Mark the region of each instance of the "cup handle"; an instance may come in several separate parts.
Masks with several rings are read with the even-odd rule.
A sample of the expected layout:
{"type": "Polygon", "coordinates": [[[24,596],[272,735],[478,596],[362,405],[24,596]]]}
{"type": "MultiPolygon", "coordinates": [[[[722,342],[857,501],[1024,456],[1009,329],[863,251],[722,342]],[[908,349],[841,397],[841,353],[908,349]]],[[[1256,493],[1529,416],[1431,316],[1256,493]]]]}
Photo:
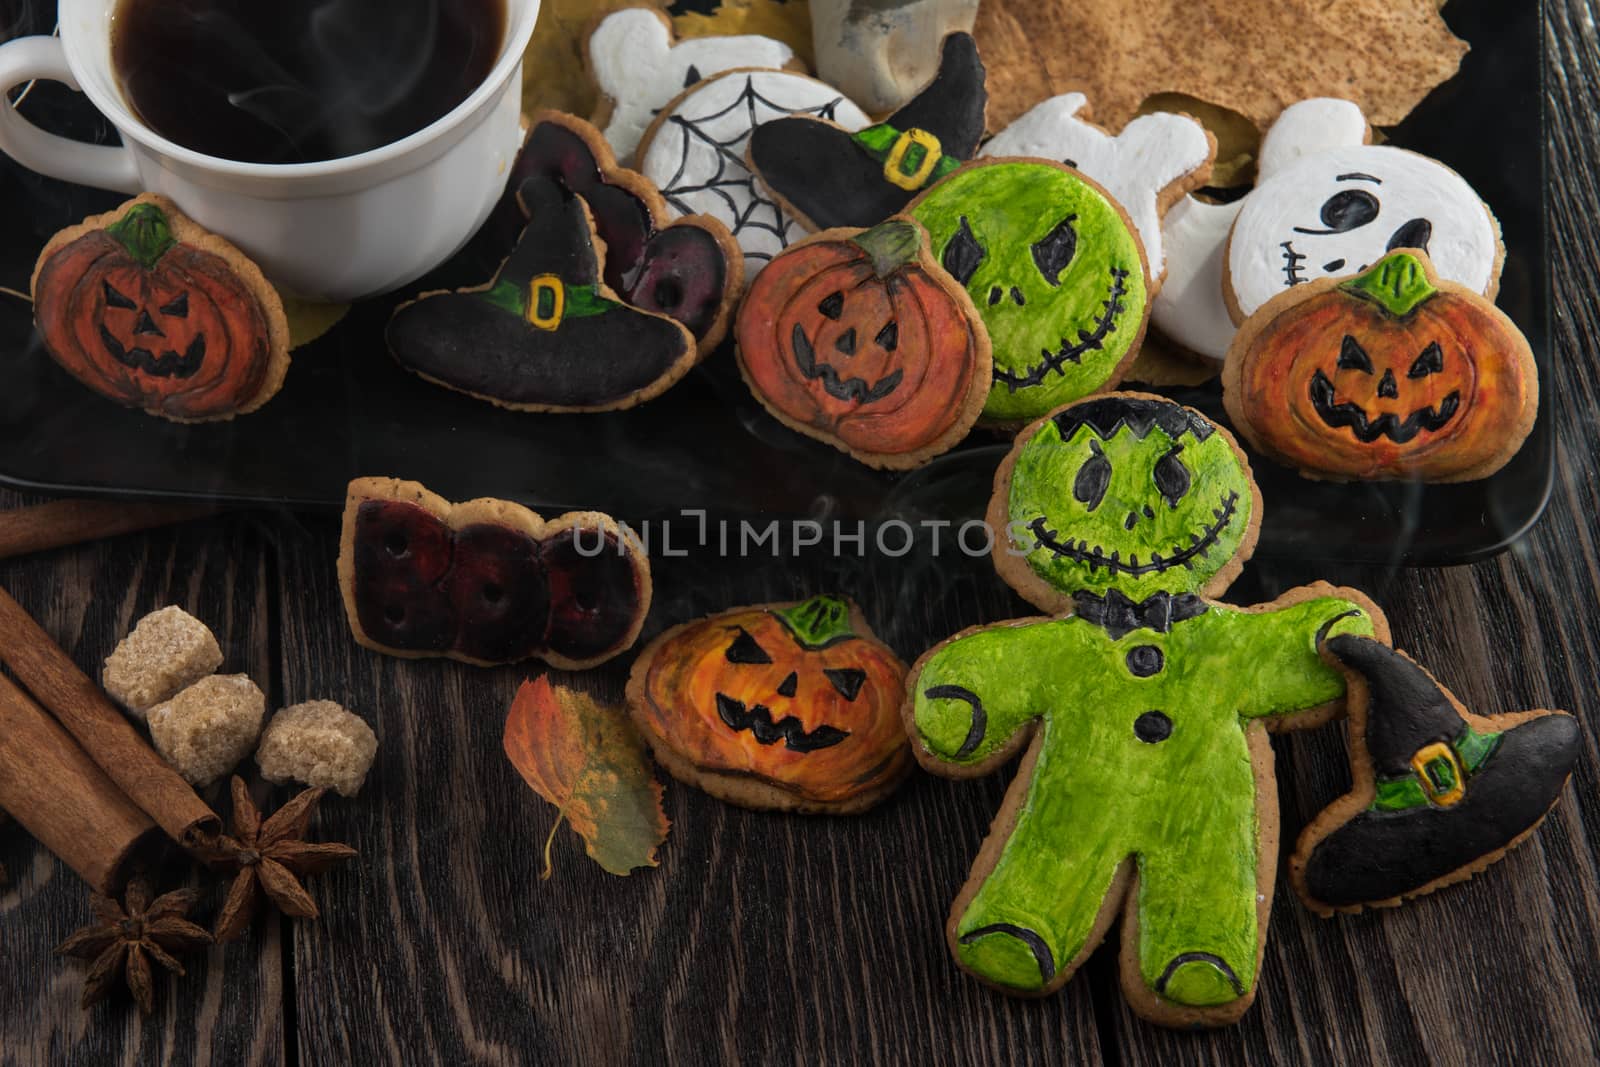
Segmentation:
{"type": "MultiPolygon", "coordinates": [[[[20,115],[8,100],[0,100],[0,150],[34,171],[69,182],[126,193],[141,193],[142,184],[133,156],[125,147],[93,145],[45,132],[20,115]]],[[[37,79],[53,80],[82,91],[67,63],[63,46],[58,37],[32,36],[13,40],[0,46],[0,92],[7,93],[17,85],[37,79]]]]}

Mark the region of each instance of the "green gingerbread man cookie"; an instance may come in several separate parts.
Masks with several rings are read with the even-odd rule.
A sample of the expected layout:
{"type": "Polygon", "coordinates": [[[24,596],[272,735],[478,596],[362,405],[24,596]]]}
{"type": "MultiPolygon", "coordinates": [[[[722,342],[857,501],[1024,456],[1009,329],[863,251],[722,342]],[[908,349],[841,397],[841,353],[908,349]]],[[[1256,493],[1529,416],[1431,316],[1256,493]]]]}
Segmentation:
{"type": "Polygon", "coordinates": [[[990,520],[1006,531],[995,551],[999,571],[1023,595],[1059,617],[1011,622],[965,632],[925,654],[912,671],[906,714],[918,758],[933,773],[962,778],[988,773],[1024,747],[1028,750],[948,924],[949,945],[963,967],[1004,991],[1037,995],[1058,989],[1098,945],[1120,908],[1123,916],[1122,984],[1138,1014],[1167,1025],[1216,1025],[1235,1021],[1254,999],[1275,878],[1278,818],[1268,731],[1318,724],[1343,711],[1344,676],[1318,656],[1321,643],[1337,634],[1389,637],[1382,613],[1361,593],[1318,583],[1250,608],[1215,602],[1253,550],[1262,506],[1247,462],[1230,435],[1195,411],[1158,397],[1116,392],[1071,405],[1025,429],[997,476],[990,520]]]}
{"type": "Polygon", "coordinates": [[[1145,252],[1137,232],[1121,206],[1099,186],[1075,170],[1050,161],[1001,157],[965,165],[915,200],[907,211],[929,232],[932,248],[946,270],[967,288],[989,334],[994,355],[993,382],[982,416],[989,423],[1014,425],[1035,419],[1064,404],[1114,387],[1137,354],[1149,316],[1151,296],[1145,252]]]}

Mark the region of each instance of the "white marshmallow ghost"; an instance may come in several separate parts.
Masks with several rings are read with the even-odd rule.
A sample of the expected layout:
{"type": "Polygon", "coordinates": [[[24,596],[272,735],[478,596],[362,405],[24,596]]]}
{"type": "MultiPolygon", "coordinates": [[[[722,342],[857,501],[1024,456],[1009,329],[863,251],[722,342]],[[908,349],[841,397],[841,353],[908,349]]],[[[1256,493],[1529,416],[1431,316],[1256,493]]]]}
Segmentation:
{"type": "Polygon", "coordinates": [[[1165,222],[1169,277],[1153,306],[1152,321],[1164,335],[1196,354],[1221,362],[1237,325],[1279,292],[1319,278],[1352,276],[1365,270],[1390,250],[1407,246],[1427,251],[1440,276],[1492,297],[1497,288],[1502,255],[1498,224],[1479,196],[1457,173],[1436,160],[1397,147],[1368,144],[1369,128],[1358,106],[1347,101],[1323,98],[1304,101],[1287,108],[1266,134],[1260,155],[1258,185],[1241,201],[1232,205],[1208,205],[1192,198],[1170,211],[1165,222]]]}
{"type": "Polygon", "coordinates": [[[1039,103],[988,142],[980,156],[1027,156],[1063,161],[1100,184],[1125,209],[1144,243],[1154,282],[1159,282],[1166,268],[1161,219],[1168,206],[1209,179],[1216,144],[1201,123],[1185,115],[1158,113],[1135,118],[1116,137],[1078,116],[1088,100],[1082,93],[1067,93],[1039,103]]]}
{"type": "Polygon", "coordinates": [[[670,20],[654,7],[623,8],[601,20],[588,39],[589,68],[600,91],[611,103],[610,117],[603,131],[618,160],[629,161],[656,113],[689,86],[734,68],[783,68],[794,60],[793,50],[783,42],[757,35],[726,36],[692,39],[675,43],[670,20]]]}

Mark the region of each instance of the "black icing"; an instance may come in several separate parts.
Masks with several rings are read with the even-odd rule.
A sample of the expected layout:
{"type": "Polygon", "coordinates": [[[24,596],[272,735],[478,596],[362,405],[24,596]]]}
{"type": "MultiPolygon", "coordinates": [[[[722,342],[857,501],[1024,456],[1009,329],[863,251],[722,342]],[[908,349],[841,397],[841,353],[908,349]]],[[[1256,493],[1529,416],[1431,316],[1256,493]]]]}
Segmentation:
{"type": "Polygon", "coordinates": [[[744,703],[719,692],[716,697],[718,716],[728,727],[736,732],[750,731],[759,744],[766,746],[782,741],[792,751],[811,752],[837,745],[849,736],[849,732],[827,725],[822,725],[811,731],[806,731],[802,723],[793,716],[786,716],[774,722],[769,708],[760,704],[748,707],[744,703]]]}
{"type": "MultiPolygon", "coordinates": [[[[1408,443],[1424,431],[1437,432],[1453,419],[1460,407],[1460,391],[1452,391],[1436,406],[1424,406],[1413,411],[1403,421],[1397,414],[1388,412],[1373,416],[1354,402],[1336,402],[1334,384],[1322,371],[1318,370],[1314,374],[1308,388],[1313,408],[1324,423],[1334,429],[1347,428],[1361,443],[1372,444],[1383,436],[1398,444],[1408,443]]],[[[1389,371],[1389,389],[1380,388],[1380,394],[1395,398],[1399,394],[1389,371]]]]}

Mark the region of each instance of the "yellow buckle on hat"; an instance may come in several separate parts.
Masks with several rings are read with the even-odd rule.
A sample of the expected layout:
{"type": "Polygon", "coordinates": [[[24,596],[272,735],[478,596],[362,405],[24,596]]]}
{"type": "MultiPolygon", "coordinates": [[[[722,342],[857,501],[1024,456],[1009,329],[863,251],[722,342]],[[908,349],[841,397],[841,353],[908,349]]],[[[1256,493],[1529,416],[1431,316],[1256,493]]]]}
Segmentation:
{"type": "Polygon", "coordinates": [[[534,278],[529,284],[529,303],[526,317],[529,322],[538,328],[549,331],[556,331],[562,320],[565,301],[565,287],[555,274],[546,274],[534,278]]]}
{"type": "Polygon", "coordinates": [[[917,191],[922,187],[942,157],[942,147],[938,138],[929,132],[916,127],[902,132],[891,149],[884,163],[884,176],[887,181],[907,191],[917,191]]]}
{"type": "Polygon", "coordinates": [[[1460,801],[1465,793],[1466,775],[1453,748],[1442,742],[1436,742],[1418,751],[1413,757],[1410,765],[1430,803],[1440,807],[1450,807],[1460,801]]]}

